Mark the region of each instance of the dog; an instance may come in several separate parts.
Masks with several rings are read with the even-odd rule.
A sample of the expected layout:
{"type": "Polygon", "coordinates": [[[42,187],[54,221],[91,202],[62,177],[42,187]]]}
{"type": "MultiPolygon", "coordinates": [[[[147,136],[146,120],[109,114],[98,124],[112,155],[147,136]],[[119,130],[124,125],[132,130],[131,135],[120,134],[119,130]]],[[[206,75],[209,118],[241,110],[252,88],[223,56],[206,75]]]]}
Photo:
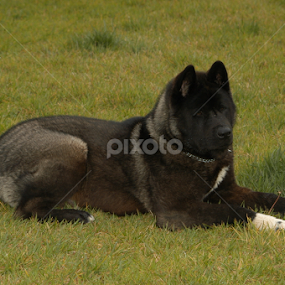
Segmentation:
{"type": "Polygon", "coordinates": [[[150,113],[143,117],[134,117],[121,122],[109,121],[91,118],[71,116],[57,116],[36,118],[19,123],[4,133],[0,138],[0,199],[15,208],[15,216],[23,219],[34,217],[42,221],[49,220],[90,222],[95,218],[84,210],[64,208],[65,204],[75,203],[79,208],[91,207],[120,216],[140,212],[151,212],[155,215],[157,226],[174,230],[186,227],[207,227],[224,223],[232,224],[236,221],[246,223],[250,220],[259,228],[285,229],[285,221],[272,216],[254,212],[255,208],[269,209],[274,206],[274,211],[284,214],[285,206],[285,198],[279,198],[274,194],[255,192],[247,188],[238,186],[235,179],[233,160],[233,129],[236,111],[231,92],[226,68],[222,62],[216,61],[207,72],[197,72],[192,64],[188,66],[167,84],[150,113]]]}

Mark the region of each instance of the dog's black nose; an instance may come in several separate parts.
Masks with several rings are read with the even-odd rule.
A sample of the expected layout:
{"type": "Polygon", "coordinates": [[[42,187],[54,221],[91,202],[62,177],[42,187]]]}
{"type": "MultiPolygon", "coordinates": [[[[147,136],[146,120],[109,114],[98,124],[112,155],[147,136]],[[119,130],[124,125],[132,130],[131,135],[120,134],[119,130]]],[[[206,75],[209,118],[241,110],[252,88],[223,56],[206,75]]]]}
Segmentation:
{"type": "Polygon", "coordinates": [[[232,132],[232,129],[229,127],[226,126],[222,126],[218,128],[217,131],[217,136],[222,139],[226,138],[230,136],[232,132]]]}

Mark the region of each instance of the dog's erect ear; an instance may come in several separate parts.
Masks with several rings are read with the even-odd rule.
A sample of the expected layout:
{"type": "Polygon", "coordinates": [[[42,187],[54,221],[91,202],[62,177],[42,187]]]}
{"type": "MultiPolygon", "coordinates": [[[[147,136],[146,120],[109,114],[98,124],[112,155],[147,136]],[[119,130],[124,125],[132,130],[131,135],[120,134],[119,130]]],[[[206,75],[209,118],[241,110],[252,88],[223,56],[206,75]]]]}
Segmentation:
{"type": "Polygon", "coordinates": [[[227,71],[224,65],[221,61],[216,61],[212,66],[207,73],[207,80],[210,82],[216,83],[218,86],[228,91],[230,91],[230,87],[229,84],[227,71]]]}
{"type": "Polygon", "coordinates": [[[176,93],[178,93],[184,97],[186,97],[189,92],[192,89],[196,86],[196,73],[193,65],[189,65],[179,74],[178,74],[174,80],[174,91],[175,95],[179,95],[176,93]]]}

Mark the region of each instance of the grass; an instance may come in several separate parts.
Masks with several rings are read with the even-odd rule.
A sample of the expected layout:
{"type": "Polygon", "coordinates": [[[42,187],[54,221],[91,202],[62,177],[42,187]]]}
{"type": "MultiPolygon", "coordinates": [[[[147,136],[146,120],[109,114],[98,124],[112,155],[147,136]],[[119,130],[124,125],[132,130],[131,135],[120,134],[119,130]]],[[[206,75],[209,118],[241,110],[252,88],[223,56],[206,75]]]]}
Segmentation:
{"type": "Polygon", "coordinates": [[[109,49],[117,47],[119,47],[119,40],[116,36],[114,32],[110,32],[106,30],[100,31],[102,30],[94,30],[91,32],[89,32],[85,35],[76,35],[70,40],[69,44],[70,48],[92,51],[94,49],[103,49],[101,50],[109,49]]]}
{"type": "MultiPolygon", "coordinates": [[[[166,0],[147,2],[142,0],[114,1],[67,1],[3,0],[0,4],[0,114],[0,129],[1,133],[19,121],[38,116],[61,114],[71,114],[118,120],[148,113],[164,85],[188,64],[194,64],[199,70],[207,70],[215,60],[222,60],[228,68],[232,89],[238,109],[235,131],[235,155],[237,180],[242,184],[257,190],[284,194],[285,88],[284,48],[285,42],[284,1],[191,1],[170,1],[166,0]]],[[[229,226],[224,225],[207,230],[196,229],[173,232],[156,229],[153,215],[137,215],[121,218],[89,209],[95,216],[96,222],[88,225],[48,223],[40,224],[33,220],[21,221],[13,219],[13,209],[0,203],[0,248],[0,284],[284,284],[284,232],[258,231],[251,227],[229,226]]]]}
{"type": "Polygon", "coordinates": [[[284,195],[285,187],[285,153],[284,149],[279,148],[274,151],[266,156],[262,161],[255,161],[249,165],[246,171],[242,171],[239,176],[239,182],[256,191],[277,193],[280,192],[284,195]]]}

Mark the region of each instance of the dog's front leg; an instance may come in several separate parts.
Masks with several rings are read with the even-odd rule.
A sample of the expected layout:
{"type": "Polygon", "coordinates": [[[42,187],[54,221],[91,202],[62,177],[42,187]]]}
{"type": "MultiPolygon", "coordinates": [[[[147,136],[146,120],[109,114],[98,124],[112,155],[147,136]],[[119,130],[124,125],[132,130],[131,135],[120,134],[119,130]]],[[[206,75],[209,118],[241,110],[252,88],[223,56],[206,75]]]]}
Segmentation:
{"type": "Polygon", "coordinates": [[[179,209],[166,209],[155,212],[158,227],[165,227],[174,230],[187,227],[191,228],[197,226],[207,227],[224,223],[233,224],[235,220],[242,222],[247,222],[249,218],[253,220],[257,214],[253,211],[242,207],[222,204],[212,204],[201,202],[194,202],[189,205],[185,209],[184,205],[179,209]]]}
{"type": "Polygon", "coordinates": [[[156,212],[157,225],[158,227],[167,228],[171,230],[175,230],[187,227],[191,228],[196,226],[207,227],[224,223],[232,224],[236,221],[244,223],[250,222],[259,229],[285,229],[285,220],[278,219],[274,217],[254,212],[255,211],[238,206],[222,204],[210,204],[201,202],[197,202],[186,210],[173,209],[156,212]]]}
{"type": "Polygon", "coordinates": [[[220,191],[217,193],[219,194],[215,193],[207,200],[212,203],[225,202],[225,201],[230,204],[239,205],[243,205],[248,208],[256,209],[257,208],[261,208],[265,210],[269,210],[280,213],[284,216],[285,210],[285,198],[277,196],[276,194],[270,193],[256,192],[244,187],[236,186],[229,190],[220,191]]]}

